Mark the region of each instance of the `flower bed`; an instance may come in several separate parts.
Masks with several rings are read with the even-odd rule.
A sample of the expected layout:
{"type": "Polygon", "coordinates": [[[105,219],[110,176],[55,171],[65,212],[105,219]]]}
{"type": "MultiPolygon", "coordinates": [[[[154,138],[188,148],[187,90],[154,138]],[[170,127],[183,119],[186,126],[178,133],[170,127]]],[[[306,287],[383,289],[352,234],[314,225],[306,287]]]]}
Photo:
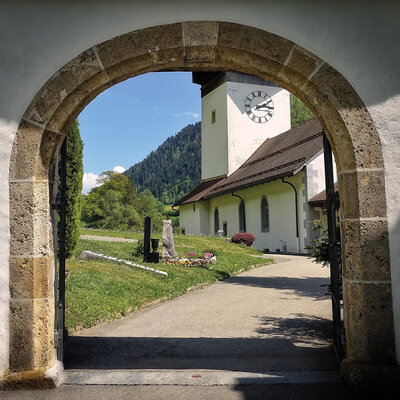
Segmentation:
{"type": "Polygon", "coordinates": [[[180,253],[181,257],[179,258],[164,258],[164,263],[168,265],[180,265],[192,267],[198,267],[202,268],[209,269],[208,264],[211,263],[216,263],[216,257],[211,253],[203,253],[203,257],[201,258],[198,257],[197,253],[191,252],[187,253],[185,258],[183,256],[183,252],[180,253]]]}

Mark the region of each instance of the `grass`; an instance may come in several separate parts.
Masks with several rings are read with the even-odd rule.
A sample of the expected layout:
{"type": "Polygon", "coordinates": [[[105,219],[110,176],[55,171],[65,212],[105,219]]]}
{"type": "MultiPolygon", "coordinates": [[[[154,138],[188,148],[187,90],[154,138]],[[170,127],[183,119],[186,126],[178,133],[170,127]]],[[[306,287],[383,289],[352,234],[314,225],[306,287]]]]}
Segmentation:
{"type": "Polygon", "coordinates": [[[197,285],[207,285],[258,265],[265,265],[273,262],[272,260],[253,256],[261,255],[258,251],[228,242],[224,238],[184,236],[177,235],[174,239],[177,252],[185,256],[189,251],[201,254],[205,251],[210,251],[217,254],[217,264],[209,264],[209,269],[176,265],[156,264],[147,264],[131,255],[136,245],[131,243],[81,240],[80,250],[89,250],[133,261],[163,270],[168,273],[168,278],[120,264],[112,263],[105,261],[84,261],[77,259],[71,259],[67,261],[67,269],[69,274],[66,280],[66,327],[71,332],[93,326],[102,321],[108,321],[119,318],[137,310],[141,307],[154,301],[170,299],[181,295],[197,285]]]}

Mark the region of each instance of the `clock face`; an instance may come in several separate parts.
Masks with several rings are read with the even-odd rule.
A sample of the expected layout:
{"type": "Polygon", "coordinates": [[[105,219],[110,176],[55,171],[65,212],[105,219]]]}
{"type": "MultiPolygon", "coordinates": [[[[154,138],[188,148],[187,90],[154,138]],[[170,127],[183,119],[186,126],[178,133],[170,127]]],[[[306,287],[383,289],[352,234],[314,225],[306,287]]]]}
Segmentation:
{"type": "Polygon", "coordinates": [[[249,118],[253,121],[257,123],[263,123],[267,122],[272,118],[274,110],[274,106],[272,100],[269,95],[262,91],[257,90],[250,93],[247,97],[245,101],[245,110],[249,118]]]}

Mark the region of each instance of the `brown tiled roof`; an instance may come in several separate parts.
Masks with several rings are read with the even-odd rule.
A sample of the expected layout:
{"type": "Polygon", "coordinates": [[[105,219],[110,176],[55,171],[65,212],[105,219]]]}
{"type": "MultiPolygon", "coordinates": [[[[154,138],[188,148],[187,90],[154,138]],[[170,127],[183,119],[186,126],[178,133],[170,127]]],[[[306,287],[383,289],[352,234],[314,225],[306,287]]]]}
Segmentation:
{"type": "Polygon", "coordinates": [[[211,190],[220,182],[221,182],[227,178],[224,177],[222,178],[218,178],[204,182],[202,183],[189,193],[181,199],[174,204],[173,206],[177,206],[192,203],[200,200],[211,190]]]}
{"type": "Polygon", "coordinates": [[[252,155],[243,165],[225,180],[220,182],[208,191],[203,197],[205,199],[224,194],[236,190],[256,185],[294,174],[300,169],[317,153],[323,148],[322,128],[320,124],[315,118],[305,123],[289,130],[275,137],[267,139],[252,155]]]}
{"type": "MultiPolygon", "coordinates": [[[[322,191],[310,199],[308,202],[310,206],[321,206],[325,204],[326,200],[326,190],[324,190],[322,191]]],[[[337,183],[335,183],[334,186],[334,191],[337,192],[338,190],[337,183]]]]}

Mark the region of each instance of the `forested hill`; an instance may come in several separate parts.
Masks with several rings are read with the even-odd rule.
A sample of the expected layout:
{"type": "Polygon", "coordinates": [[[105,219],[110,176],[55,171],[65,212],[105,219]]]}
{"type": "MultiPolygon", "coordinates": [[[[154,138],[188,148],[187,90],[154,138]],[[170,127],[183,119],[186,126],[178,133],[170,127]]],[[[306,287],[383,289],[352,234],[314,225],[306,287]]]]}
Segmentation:
{"type": "Polygon", "coordinates": [[[124,174],[132,179],[135,189],[140,192],[146,189],[150,190],[152,194],[165,204],[173,203],[182,197],[199,184],[201,175],[201,123],[199,122],[193,125],[191,124],[184,128],[178,133],[165,140],[157,149],[153,151],[142,161],[129,168],[124,174]]]}

